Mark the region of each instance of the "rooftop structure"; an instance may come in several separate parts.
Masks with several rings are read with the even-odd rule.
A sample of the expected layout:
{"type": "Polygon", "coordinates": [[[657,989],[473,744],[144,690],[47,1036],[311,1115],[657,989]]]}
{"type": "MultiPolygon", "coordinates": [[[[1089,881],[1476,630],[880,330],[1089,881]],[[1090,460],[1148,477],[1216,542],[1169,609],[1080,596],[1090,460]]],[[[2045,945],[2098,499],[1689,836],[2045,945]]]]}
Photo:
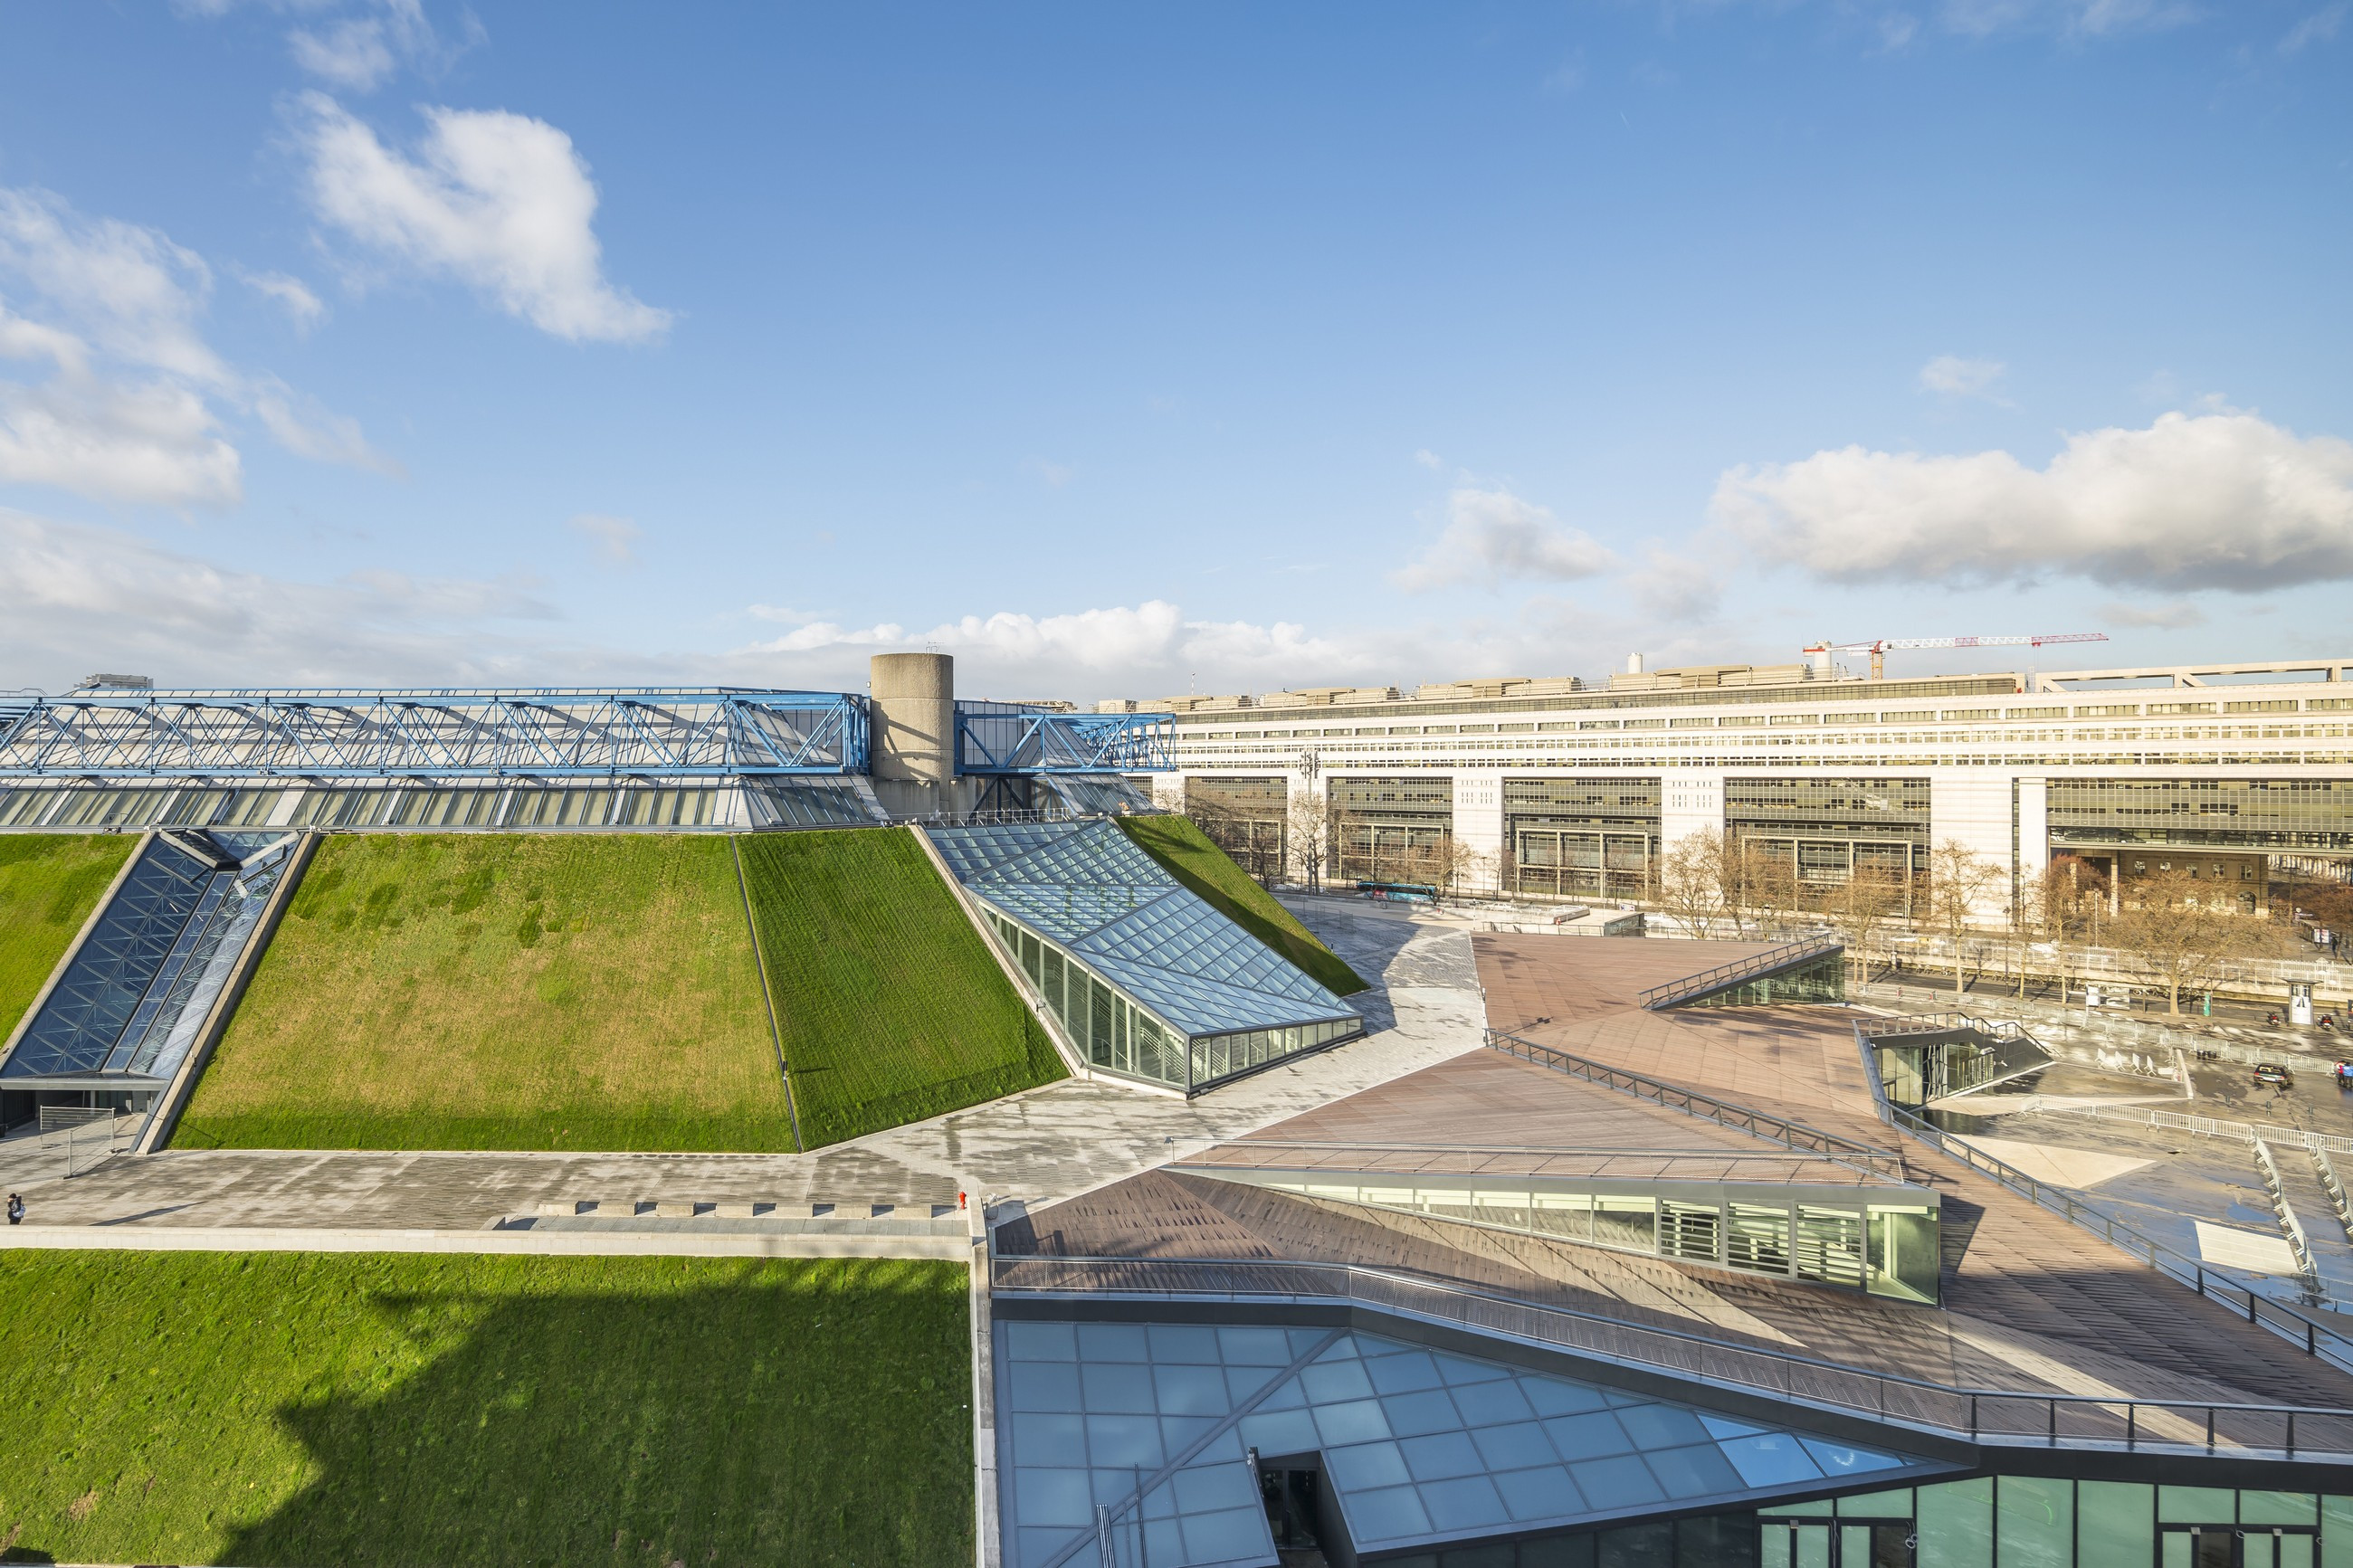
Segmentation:
{"type": "Polygon", "coordinates": [[[1165,767],[1165,714],[1081,715],[1058,707],[957,702],[944,655],[879,655],[874,695],[728,688],[161,689],[114,685],[0,700],[0,829],[184,826],[197,828],[684,828],[835,826],[983,811],[1063,816],[1146,805],[1125,778],[1165,767]]]}

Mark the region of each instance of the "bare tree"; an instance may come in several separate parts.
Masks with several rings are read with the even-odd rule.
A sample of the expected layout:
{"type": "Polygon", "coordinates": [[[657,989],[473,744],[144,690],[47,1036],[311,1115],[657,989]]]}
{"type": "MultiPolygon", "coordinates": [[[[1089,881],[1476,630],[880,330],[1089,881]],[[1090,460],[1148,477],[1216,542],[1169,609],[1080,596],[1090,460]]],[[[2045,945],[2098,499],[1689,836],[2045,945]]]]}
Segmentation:
{"type": "Polygon", "coordinates": [[[1667,913],[1693,938],[1704,938],[1724,907],[1720,836],[1697,831],[1672,844],[1660,862],[1659,898],[1667,913]]]}
{"type": "Polygon", "coordinates": [[[2211,882],[2175,868],[2134,878],[2127,887],[2127,906],[2113,925],[2114,939],[2154,985],[2167,992],[2169,1015],[2179,1016],[2182,993],[2210,988],[2227,960],[2253,952],[2259,933],[2255,922],[2237,914],[2234,898],[2211,882]]]}
{"type": "Polygon", "coordinates": [[[1335,840],[1337,812],[1312,791],[1301,791],[1290,795],[1285,826],[1286,855],[1310,890],[1321,890],[1324,871],[1335,840]]]}
{"type": "Polygon", "coordinates": [[[1933,849],[1929,858],[1927,901],[1930,921],[1947,938],[1951,950],[1957,1005],[1965,993],[1968,971],[1965,942],[1986,895],[1997,886],[2003,874],[2001,868],[1987,860],[1960,840],[1948,838],[1933,849]]]}
{"type": "Polygon", "coordinates": [[[1882,932],[1901,919],[1909,889],[1901,874],[1862,866],[1831,896],[1826,910],[1845,943],[1850,963],[1855,964],[1858,983],[1868,984],[1870,977],[1870,951],[1882,932]]]}
{"type": "Polygon", "coordinates": [[[2064,855],[2054,858],[2026,889],[2022,903],[2035,934],[2052,944],[2060,1002],[2064,1005],[2068,995],[2068,944],[2084,942],[2095,931],[2107,908],[2108,884],[2105,875],[2076,856],[2064,855]]]}
{"type": "Polygon", "coordinates": [[[1799,878],[1794,844],[1787,858],[1760,844],[1740,839],[1735,851],[1739,870],[1738,893],[1743,903],[1753,911],[1760,929],[1769,927],[1777,935],[1784,932],[1806,909],[1805,890],[1799,878]]]}

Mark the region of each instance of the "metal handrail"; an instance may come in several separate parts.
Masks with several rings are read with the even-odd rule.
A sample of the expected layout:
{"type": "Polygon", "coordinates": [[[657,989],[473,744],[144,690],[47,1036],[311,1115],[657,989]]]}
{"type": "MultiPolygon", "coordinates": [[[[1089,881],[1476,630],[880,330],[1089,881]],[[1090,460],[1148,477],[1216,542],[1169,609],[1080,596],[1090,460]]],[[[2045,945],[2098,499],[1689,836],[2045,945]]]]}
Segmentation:
{"type": "Polygon", "coordinates": [[[1886,1373],[1529,1301],[1457,1283],[1362,1266],[1290,1259],[1175,1259],[1023,1255],[991,1258],[992,1291],[1047,1295],[1136,1295],[1343,1302],[1463,1327],[1698,1382],[1760,1390],[1783,1402],[1976,1442],[2055,1447],[2353,1457],[2353,1410],[1968,1388],[1886,1373]]]}
{"type": "Polygon", "coordinates": [[[1636,1096],[1763,1139],[1863,1170],[1875,1176],[1886,1176],[1891,1164],[1898,1180],[1903,1180],[1903,1155],[1745,1107],[1642,1074],[1580,1057],[1499,1030],[1484,1030],[1484,1042],[1488,1047],[1574,1077],[1636,1096]]]}
{"type": "Polygon", "coordinates": [[[2306,1286],[2308,1301],[2321,1297],[2323,1291],[2306,1234],[2287,1194],[2284,1177],[2265,1142],[2258,1138],[2252,1145],[2277,1219],[2306,1286]]]}
{"type": "Polygon", "coordinates": [[[1967,1030],[2002,1039],[2023,1037],[2032,1041],[2033,1036],[2021,1025],[2012,1020],[1991,1020],[1964,1012],[1950,1010],[1920,1014],[1890,1015],[1862,1018],[1855,1026],[1868,1037],[1875,1038],[1918,1033],[1967,1030]]]}
{"type": "Polygon", "coordinates": [[[1814,937],[1788,942],[1699,973],[1644,990],[1637,995],[1638,1004],[1648,1011],[1720,988],[1731,982],[1798,963],[1809,958],[1843,951],[1841,940],[1814,937]]]}
{"type": "Polygon", "coordinates": [[[2217,1301],[2340,1370],[2353,1373],[2353,1336],[2305,1312],[2238,1284],[2093,1206],[2077,1201],[2067,1189],[2050,1184],[1943,1131],[1922,1118],[1892,1104],[1885,1096],[1868,1042],[1858,1026],[1855,1037],[1881,1120],[1909,1136],[1995,1180],[2146,1262],[2149,1267],[2217,1301]]]}

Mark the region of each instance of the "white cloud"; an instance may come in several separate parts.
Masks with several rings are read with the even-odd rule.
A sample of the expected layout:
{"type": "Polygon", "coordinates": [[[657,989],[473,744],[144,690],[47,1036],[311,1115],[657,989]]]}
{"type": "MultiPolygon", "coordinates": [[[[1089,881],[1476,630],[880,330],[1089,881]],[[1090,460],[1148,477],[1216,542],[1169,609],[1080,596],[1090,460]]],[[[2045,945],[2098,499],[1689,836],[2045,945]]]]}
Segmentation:
{"type": "Polygon", "coordinates": [[[212,412],[199,394],[160,378],[109,381],[63,368],[38,386],[0,382],[0,481],[50,486],[102,500],[169,505],[227,505],[241,499],[241,458],[236,448],[219,437],[212,412]]]}
{"type": "Polygon", "coordinates": [[[591,542],[597,557],[610,565],[628,565],[635,563],[634,544],[643,536],[643,531],[632,519],[607,514],[583,512],[570,518],[565,526],[591,542]]]}
{"type": "Polygon", "coordinates": [[[1392,582],[1413,593],[1473,581],[1533,580],[1569,581],[1599,574],[1616,563],[1611,552],[1585,533],[1561,524],[1547,509],[1527,501],[1506,489],[1456,489],[1449,498],[1449,524],[1421,560],[1389,574],[1392,582]]]}
{"type": "Polygon", "coordinates": [[[1032,458],[1024,466],[1030,471],[1036,474],[1049,489],[1060,489],[1067,485],[1076,475],[1073,465],[1055,462],[1041,458],[1032,458]]]}
{"type": "Polygon", "coordinates": [[[922,630],[891,623],[851,626],[770,605],[754,613],[797,627],[780,638],[723,652],[653,653],[578,642],[533,580],[427,578],[375,568],[322,584],[227,567],[120,531],[70,524],[0,508],[0,664],[13,680],[57,689],[95,667],[142,669],[164,682],[196,685],[720,684],[862,690],[871,653],[937,647],[956,657],[958,690],[974,697],[1157,697],[1188,690],[1262,692],[1303,684],[1412,683],[1478,673],[1559,674],[1605,668],[1623,647],[1646,645],[1661,657],[1704,652],[1630,614],[1598,612],[1539,597],[1502,618],[1451,616],[1428,623],[1345,624],[1329,635],[1295,623],[1197,618],[1164,600],[1055,615],[1007,612],[955,617],[922,630]]]}
{"type": "Polygon", "coordinates": [[[309,194],[317,216],[378,256],[420,273],[463,282],[506,311],[565,340],[639,342],[662,337],[673,313],[647,305],[606,279],[593,221],[599,197],[586,164],[565,132],[543,121],[504,111],[426,108],[427,132],[414,159],[385,146],[371,130],[322,93],[304,95],[300,135],[308,163],[309,194]]]}
{"type": "Polygon", "coordinates": [[[80,214],[48,192],[0,189],[0,360],[43,376],[36,381],[0,374],[0,482],[42,484],[103,500],[178,506],[233,504],[241,498],[242,458],[225,427],[229,413],[244,413],[297,455],[390,471],[396,468],[369,447],[355,422],[320,408],[267,373],[248,373],[227,363],[206,343],[199,325],[209,298],[212,275],[202,259],[153,229],[80,214]],[[29,303],[37,317],[9,302],[10,293],[29,303]]]}
{"type": "Polygon", "coordinates": [[[1918,372],[1918,384],[1925,390],[1957,396],[1995,397],[1992,390],[2006,373],[2007,366],[1999,360],[1968,358],[1947,354],[1933,357],[1918,372]]]}
{"type": "Polygon", "coordinates": [[[314,584],[233,570],[153,545],[133,534],[67,523],[0,508],[0,666],[56,687],[91,668],[132,668],[153,674],[160,681],[195,684],[396,684],[434,681],[505,683],[563,677],[575,680],[617,676],[623,661],[599,650],[563,648],[505,625],[543,623],[554,613],[522,583],[417,578],[393,572],[360,572],[334,584],[314,584]]]}
{"type": "Polygon", "coordinates": [[[1792,463],[1727,470],[1716,485],[1712,510],[1764,555],[1834,581],[2024,581],[2047,574],[2078,574],[2114,585],[2253,591],[2353,576],[2353,443],[2327,437],[2301,437],[2249,412],[2164,415],[2146,429],[2110,428],[2073,435],[2045,468],[2031,468],[2003,450],[1947,457],[1841,448],[1792,463]]]}
{"type": "Polygon", "coordinates": [[[1719,607],[1725,584],[1718,563],[1653,547],[1647,550],[1644,567],[1627,575],[1626,585],[1636,605],[1646,615],[1665,622],[1684,623],[1704,621],[1713,618],[1719,607]]]}
{"type": "Polygon", "coordinates": [[[394,478],[406,477],[404,466],[372,447],[355,420],[330,412],[306,395],[297,393],[273,376],[263,376],[249,384],[247,399],[256,418],[279,444],[300,457],[367,469],[394,478]]]}
{"type": "Polygon", "coordinates": [[[1419,448],[1413,455],[1414,461],[1420,466],[1433,471],[1441,470],[1444,465],[1443,459],[1436,453],[1427,448],[1419,448]]]}
{"type": "Polygon", "coordinates": [[[287,34],[289,50],[298,68],[343,89],[364,93],[375,89],[405,65],[436,75],[484,36],[481,26],[470,11],[462,12],[461,38],[453,44],[436,32],[419,0],[173,0],[174,9],[189,16],[216,19],[248,2],[274,13],[300,17],[303,22],[287,34]]]}
{"type": "Polygon", "coordinates": [[[13,278],[44,300],[63,324],[89,338],[106,356],[199,384],[220,384],[228,379],[227,368],[204,340],[196,324],[208,300],[212,277],[202,259],[153,229],[77,213],[58,197],[42,191],[0,189],[0,277],[13,278]]]}
{"type": "Polygon", "coordinates": [[[2284,56],[2292,56],[2315,44],[2333,40],[2341,29],[2351,8],[2346,0],[2336,0],[2299,20],[2281,39],[2277,51],[2284,56]]]}
{"type": "Polygon", "coordinates": [[[2079,37],[2103,37],[2168,28],[2199,19],[2200,8],[2188,0],[1944,0],[1939,17],[1949,30],[1970,37],[1989,37],[2005,32],[2042,31],[2079,37]]]}
{"type": "Polygon", "coordinates": [[[2137,605],[2121,602],[2112,602],[2101,606],[2096,614],[2101,624],[2118,628],[2182,629],[2205,624],[2208,617],[2197,605],[2186,601],[2174,602],[2147,605],[2137,605]]]}
{"type": "Polygon", "coordinates": [[[324,318],[326,307],[312,290],[300,279],[284,273],[272,271],[252,272],[237,268],[237,272],[241,281],[281,307],[299,331],[307,331],[324,318]]]}

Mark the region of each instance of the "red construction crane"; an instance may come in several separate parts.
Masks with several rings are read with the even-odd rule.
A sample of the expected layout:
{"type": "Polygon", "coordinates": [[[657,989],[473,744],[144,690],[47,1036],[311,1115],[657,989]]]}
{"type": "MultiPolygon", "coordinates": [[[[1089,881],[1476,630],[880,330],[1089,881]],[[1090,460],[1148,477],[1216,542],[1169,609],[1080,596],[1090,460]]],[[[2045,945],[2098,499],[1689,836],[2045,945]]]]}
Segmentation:
{"type": "Polygon", "coordinates": [[[1871,660],[1871,678],[1876,679],[1884,679],[1884,653],[1890,649],[1950,648],[2000,646],[2034,646],[2106,641],[2106,634],[2094,633],[1922,638],[1897,638],[1839,645],[1825,643],[1804,647],[1801,651],[1810,656],[1843,653],[1868,653],[1871,660]]]}

